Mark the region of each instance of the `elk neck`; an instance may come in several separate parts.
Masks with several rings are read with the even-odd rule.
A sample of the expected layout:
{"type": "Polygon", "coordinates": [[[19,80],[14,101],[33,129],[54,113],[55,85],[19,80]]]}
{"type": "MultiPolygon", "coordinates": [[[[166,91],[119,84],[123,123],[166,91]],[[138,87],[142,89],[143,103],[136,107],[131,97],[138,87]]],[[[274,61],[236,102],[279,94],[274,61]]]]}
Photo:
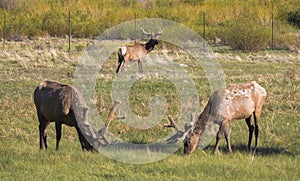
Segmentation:
{"type": "Polygon", "coordinates": [[[145,50],[146,48],[147,52],[149,52],[153,50],[156,44],[157,45],[158,44],[158,40],[154,39],[150,39],[145,45],[145,50]]]}

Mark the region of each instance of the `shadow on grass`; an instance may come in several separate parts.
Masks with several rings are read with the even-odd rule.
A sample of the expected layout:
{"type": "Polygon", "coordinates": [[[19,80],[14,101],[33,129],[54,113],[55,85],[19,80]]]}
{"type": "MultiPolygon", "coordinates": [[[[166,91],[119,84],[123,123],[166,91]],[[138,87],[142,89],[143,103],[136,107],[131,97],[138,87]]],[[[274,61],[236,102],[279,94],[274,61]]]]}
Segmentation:
{"type": "MultiPolygon", "coordinates": [[[[169,153],[180,155],[184,155],[183,152],[183,145],[172,144],[160,143],[154,143],[150,144],[139,142],[132,143],[130,144],[122,142],[120,142],[115,145],[112,145],[108,146],[108,149],[116,150],[117,149],[125,150],[146,151],[161,153],[169,153]]],[[[267,156],[278,155],[283,155],[290,156],[294,157],[299,155],[300,153],[297,151],[293,152],[289,151],[285,148],[271,147],[261,147],[259,145],[255,152],[255,155],[267,156]]],[[[235,152],[248,153],[248,149],[247,145],[241,144],[237,145],[232,145],[232,150],[234,155],[235,152]]],[[[213,154],[214,146],[215,145],[210,145],[203,149],[204,152],[213,154]]],[[[220,146],[219,148],[220,152],[224,153],[228,153],[227,146],[220,146]]],[[[251,147],[251,154],[253,154],[254,148],[255,147],[251,147]]],[[[196,151],[201,151],[200,149],[196,151]]]]}
{"type": "MultiPolygon", "coordinates": [[[[258,146],[255,152],[256,155],[266,156],[277,155],[283,155],[295,157],[296,156],[300,154],[297,152],[291,152],[284,148],[270,147],[260,147],[258,146]]],[[[233,153],[236,152],[244,152],[248,153],[248,149],[247,145],[232,145],[232,149],[233,153]]],[[[226,146],[221,147],[220,145],[219,150],[224,153],[228,153],[228,150],[226,146]]],[[[209,146],[204,149],[205,151],[209,151],[213,152],[214,148],[214,146],[209,146]]],[[[253,153],[254,149],[254,147],[251,147],[251,153],[253,153]]]]}
{"type": "Polygon", "coordinates": [[[150,152],[156,152],[167,153],[174,152],[181,147],[179,146],[181,145],[173,144],[168,144],[159,142],[157,143],[152,143],[136,142],[132,143],[122,142],[117,142],[119,143],[109,145],[106,147],[99,147],[99,149],[106,150],[115,150],[113,151],[120,150],[129,150],[141,152],[143,151],[150,152]]]}

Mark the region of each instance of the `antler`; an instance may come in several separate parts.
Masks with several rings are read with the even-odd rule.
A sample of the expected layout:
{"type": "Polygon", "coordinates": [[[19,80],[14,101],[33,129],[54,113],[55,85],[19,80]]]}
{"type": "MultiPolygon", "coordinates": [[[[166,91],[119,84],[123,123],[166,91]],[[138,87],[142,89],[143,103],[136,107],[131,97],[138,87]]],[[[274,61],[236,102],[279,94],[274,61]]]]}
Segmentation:
{"type": "Polygon", "coordinates": [[[186,131],[192,127],[194,126],[196,119],[195,120],[195,115],[196,114],[192,113],[190,115],[190,122],[187,124],[185,124],[185,129],[186,131]]]}
{"type": "Polygon", "coordinates": [[[169,144],[171,144],[175,143],[179,140],[184,140],[189,133],[192,128],[193,128],[195,120],[195,115],[193,114],[191,114],[191,118],[190,116],[191,122],[187,124],[186,123],[184,127],[185,129],[186,130],[182,131],[175,122],[173,118],[172,118],[170,114],[168,117],[170,124],[165,124],[162,126],[167,127],[173,127],[176,131],[176,133],[165,141],[169,144]]]}
{"type": "Polygon", "coordinates": [[[164,30],[161,28],[160,27],[159,33],[158,31],[155,35],[155,39],[158,39],[160,36],[160,34],[161,36],[164,30]]]}
{"type": "MultiPolygon", "coordinates": [[[[109,145],[107,144],[111,144],[111,142],[107,140],[107,137],[106,139],[105,135],[109,135],[112,136],[112,134],[111,134],[107,131],[111,121],[115,119],[125,119],[125,117],[123,116],[116,116],[114,115],[115,111],[121,102],[119,101],[114,101],[114,103],[110,111],[104,127],[98,131],[99,137],[98,139],[100,144],[100,140],[104,139],[105,144],[102,144],[104,146],[109,145]]],[[[115,141],[114,143],[116,143],[115,141]]]]}
{"type": "Polygon", "coordinates": [[[147,32],[142,28],[141,27],[142,32],[149,37],[149,35],[152,39],[153,35],[149,29],[149,32],[147,32]]]}
{"type": "Polygon", "coordinates": [[[168,117],[170,124],[165,124],[162,126],[167,127],[171,127],[175,128],[175,129],[178,133],[180,130],[178,126],[175,122],[171,115],[168,116],[168,117]]]}
{"type": "Polygon", "coordinates": [[[162,126],[167,127],[173,127],[176,131],[176,133],[165,141],[169,144],[171,144],[176,143],[184,134],[184,132],[180,130],[180,129],[176,123],[175,122],[171,115],[168,116],[168,117],[170,124],[165,124],[162,126]]]}

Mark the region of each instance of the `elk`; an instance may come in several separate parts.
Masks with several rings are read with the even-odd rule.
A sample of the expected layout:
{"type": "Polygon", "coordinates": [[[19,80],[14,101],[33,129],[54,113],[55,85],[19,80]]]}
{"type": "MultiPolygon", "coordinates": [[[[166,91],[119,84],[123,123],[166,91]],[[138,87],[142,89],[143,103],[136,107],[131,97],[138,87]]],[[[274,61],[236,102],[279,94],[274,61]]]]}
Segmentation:
{"type": "Polygon", "coordinates": [[[143,28],[141,28],[142,32],[149,37],[150,37],[150,40],[146,43],[145,44],[138,42],[136,42],[132,45],[128,45],[119,47],[118,54],[118,67],[116,71],[117,75],[121,67],[122,71],[123,72],[124,71],[126,66],[128,63],[128,62],[137,60],[138,62],[139,71],[142,73],[143,73],[143,67],[142,62],[144,57],[150,52],[151,52],[158,43],[158,39],[163,32],[163,29],[160,29],[155,35],[149,31],[150,32],[146,32],[143,28]]]}
{"type": "Polygon", "coordinates": [[[176,124],[171,116],[169,116],[170,124],[163,125],[166,127],[172,127],[176,129],[177,133],[169,139],[168,138],[167,143],[173,143],[179,140],[182,140],[184,144],[184,154],[189,154],[194,152],[197,147],[202,136],[204,132],[208,127],[209,123],[216,123],[220,126],[216,136],[216,142],[214,150],[214,153],[218,153],[219,149],[220,140],[223,133],[227,143],[228,152],[232,153],[230,141],[229,124],[234,120],[241,119],[245,119],[248,127],[249,132],[248,143],[248,151],[251,152],[251,144],[253,133],[255,131],[255,146],[254,150],[256,150],[258,141],[259,125],[258,127],[260,116],[264,102],[264,100],[267,94],[264,88],[254,81],[251,82],[239,84],[233,86],[226,89],[221,89],[214,92],[210,98],[206,106],[196,122],[192,120],[190,124],[185,126],[185,131],[180,130],[176,124]],[[254,127],[251,121],[252,114],[254,118],[254,127]]]}
{"type": "Polygon", "coordinates": [[[83,151],[92,151],[97,152],[96,146],[101,145],[107,146],[106,145],[111,144],[106,137],[108,133],[107,130],[110,123],[113,119],[124,119],[124,117],[118,117],[114,116],[115,110],[120,103],[116,100],[113,106],[106,121],[105,126],[97,132],[98,131],[93,130],[88,120],[88,108],[80,92],[74,87],[69,85],[65,85],[57,82],[47,81],[42,81],[39,85],[34,92],[34,101],[36,108],[39,124],[40,150],[47,149],[47,139],[46,128],[51,122],[55,122],[56,136],[56,150],[59,150],[59,144],[61,136],[62,123],[72,127],[75,127],[78,134],[79,139],[83,151]]]}

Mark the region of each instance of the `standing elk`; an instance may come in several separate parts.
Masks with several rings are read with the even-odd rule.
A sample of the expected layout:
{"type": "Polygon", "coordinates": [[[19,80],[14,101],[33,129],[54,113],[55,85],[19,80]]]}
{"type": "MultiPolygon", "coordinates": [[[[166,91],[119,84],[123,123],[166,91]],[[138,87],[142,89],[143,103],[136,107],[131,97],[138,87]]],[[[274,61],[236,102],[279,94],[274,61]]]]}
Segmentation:
{"type": "Polygon", "coordinates": [[[48,147],[47,144],[47,139],[46,128],[51,122],[55,122],[56,134],[56,150],[59,150],[59,144],[61,136],[62,123],[72,127],[74,126],[76,128],[83,151],[93,151],[97,152],[96,146],[101,145],[106,145],[111,143],[106,138],[108,126],[113,119],[124,119],[124,117],[118,117],[114,116],[115,110],[120,103],[116,101],[112,108],[106,121],[105,126],[101,130],[97,131],[93,130],[88,120],[88,108],[81,94],[75,87],[68,85],[61,84],[57,82],[47,81],[42,81],[39,85],[34,92],[34,102],[36,107],[39,124],[40,148],[41,150],[48,147]],[[92,140],[92,144],[87,139],[88,135],[92,140]],[[104,144],[102,140],[105,142],[104,144]]]}
{"type": "Polygon", "coordinates": [[[146,43],[145,44],[138,42],[136,42],[132,45],[123,46],[119,47],[118,54],[118,67],[116,71],[117,75],[122,65],[122,73],[129,61],[133,61],[137,60],[138,62],[139,70],[142,74],[143,70],[143,66],[142,63],[143,59],[147,54],[148,53],[153,50],[155,46],[159,43],[158,40],[158,39],[163,32],[163,29],[160,29],[159,32],[154,35],[154,34],[149,31],[150,32],[146,32],[143,28],[141,28],[142,32],[147,35],[151,39],[146,43]]]}
{"type": "Polygon", "coordinates": [[[185,125],[185,130],[183,131],[178,127],[171,116],[169,116],[170,124],[164,125],[166,127],[172,127],[176,129],[177,133],[166,141],[169,143],[173,143],[179,140],[183,140],[184,146],[184,153],[189,154],[194,152],[198,145],[202,135],[210,122],[216,123],[220,125],[216,137],[216,142],[215,146],[214,153],[218,153],[219,149],[220,139],[224,132],[229,154],[232,152],[230,141],[229,125],[233,120],[240,119],[245,119],[249,130],[248,149],[249,153],[251,149],[251,144],[253,132],[255,131],[255,149],[257,148],[259,129],[258,123],[259,123],[260,116],[264,102],[264,100],[267,94],[264,88],[254,81],[246,83],[238,84],[226,89],[221,89],[214,92],[203,111],[198,118],[196,122],[192,121],[189,125],[185,125]],[[254,127],[251,121],[252,114],[254,118],[254,127]]]}

